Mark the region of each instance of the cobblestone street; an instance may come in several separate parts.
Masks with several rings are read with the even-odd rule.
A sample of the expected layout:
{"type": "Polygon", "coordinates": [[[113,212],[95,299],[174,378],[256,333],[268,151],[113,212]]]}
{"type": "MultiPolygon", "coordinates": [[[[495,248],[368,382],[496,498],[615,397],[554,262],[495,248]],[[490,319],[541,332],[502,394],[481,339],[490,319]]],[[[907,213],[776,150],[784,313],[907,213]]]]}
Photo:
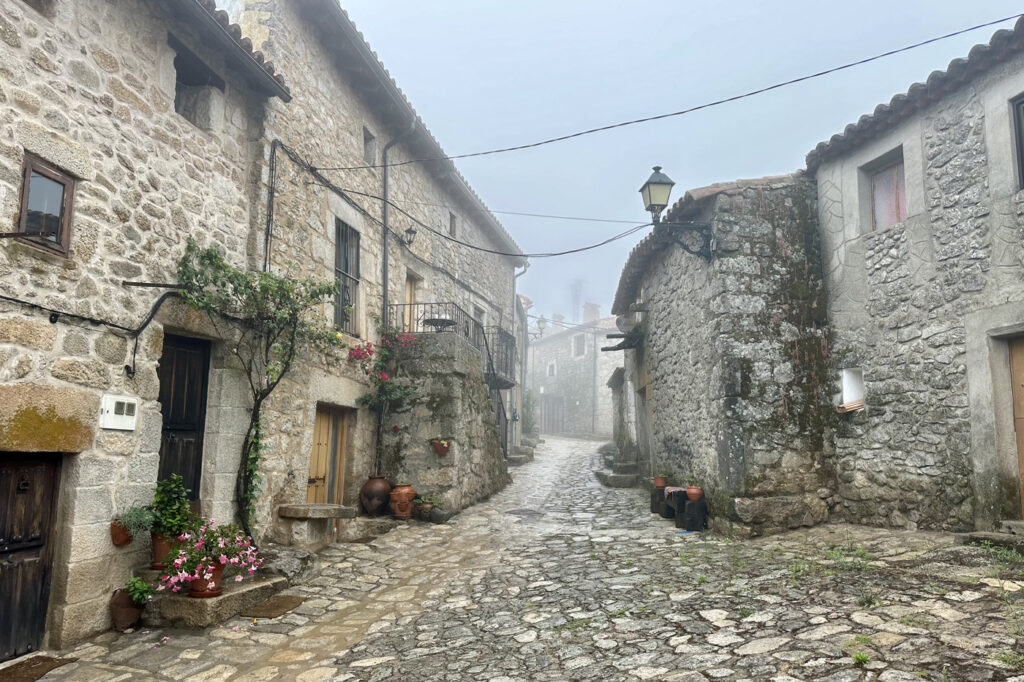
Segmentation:
{"type": "Polygon", "coordinates": [[[649,514],[646,491],[601,488],[590,473],[599,443],[552,438],[538,448],[536,461],[513,471],[515,483],[489,501],[466,510],[444,527],[412,522],[369,544],[334,545],[323,553],[319,578],[288,591],[308,598],[295,611],[275,619],[237,619],[206,631],[152,630],[123,635],[108,632],[62,654],[80,660],[50,672],[45,680],[502,680],[869,680],[1013,679],[1024,662],[1018,643],[1024,612],[1015,553],[955,545],[950,535],[830,525],[752,541],[678,535],[671,522],[649,514]]]}

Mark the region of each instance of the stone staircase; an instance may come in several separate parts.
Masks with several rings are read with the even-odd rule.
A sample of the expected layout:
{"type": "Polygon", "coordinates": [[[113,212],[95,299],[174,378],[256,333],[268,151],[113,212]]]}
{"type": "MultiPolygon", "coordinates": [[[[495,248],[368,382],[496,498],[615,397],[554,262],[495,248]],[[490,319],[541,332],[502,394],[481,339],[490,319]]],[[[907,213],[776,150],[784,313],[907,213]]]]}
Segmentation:
{"type": "Polygon", "coordinates": [[[636,486],[638,475],[638,464],[634,461],[620,461],[618,448],[612,443],[607,443],[598,449],[602,457],[602,468],[595,469],[594,473],[603,486],[614,488],[627,488],[636,486]]]}

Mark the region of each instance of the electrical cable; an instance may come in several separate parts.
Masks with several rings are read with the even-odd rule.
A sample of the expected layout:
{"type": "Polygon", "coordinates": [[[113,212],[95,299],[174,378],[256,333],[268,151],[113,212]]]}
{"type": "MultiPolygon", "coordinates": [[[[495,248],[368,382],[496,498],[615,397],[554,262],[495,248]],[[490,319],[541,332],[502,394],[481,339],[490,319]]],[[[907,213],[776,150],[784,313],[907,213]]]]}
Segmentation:
{"type": "MultiPolygon", "coordinates": [[[[507,211],[488,209],[489,213],[499,214],[562,220],[586,222],[614,223],[635,225],[635,220],[606,219],[586,217],[545,214],[511,211],[507,211]]],[[[449,210],[462,210],[447,204],[406,200],[405,203],[426,206],[445,208],[449,210]]],[[[482,212],[477,209],[470,212],[482,212]]]]}
{"type": "MultiPolygon", "coordinates": [[[[927,45],[1024,16],[1024,14],[1016,14],[1010,16],[976,25],[862,59],[725,98],[712,101],[677,111],[635,119],[588,129],[530,143],[464,154],[413,159],[391,163],[391,167],[420,163],[472,158],[534,148],[610,130],[679,116],[733,102],[872,62],[886,57],[905,52],[927,45]]],[[[379,164],[344,167],[324,167],[319,170],[338,171],[347,171],[380,168],[379,164]]]]}

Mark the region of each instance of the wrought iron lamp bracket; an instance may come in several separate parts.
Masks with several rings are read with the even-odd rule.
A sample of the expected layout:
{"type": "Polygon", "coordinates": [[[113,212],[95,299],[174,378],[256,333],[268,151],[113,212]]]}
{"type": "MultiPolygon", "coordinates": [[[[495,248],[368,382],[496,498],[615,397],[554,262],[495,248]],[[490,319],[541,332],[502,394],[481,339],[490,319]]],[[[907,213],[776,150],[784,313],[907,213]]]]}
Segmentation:
{"type": "Polygon", "coordinates": [[[686,252],[699,257],[710,263],[712,259],[715,244],[711,223],[697,222],[658,222],[655,226],[655,231],[678,245],[686,252]],[[691,235],[699,238],[694,240],[691,235]],[[687,238],[680,239],[681,235],[687,238]],[[694,242],[699,243],[695,247],[694,242]]]}

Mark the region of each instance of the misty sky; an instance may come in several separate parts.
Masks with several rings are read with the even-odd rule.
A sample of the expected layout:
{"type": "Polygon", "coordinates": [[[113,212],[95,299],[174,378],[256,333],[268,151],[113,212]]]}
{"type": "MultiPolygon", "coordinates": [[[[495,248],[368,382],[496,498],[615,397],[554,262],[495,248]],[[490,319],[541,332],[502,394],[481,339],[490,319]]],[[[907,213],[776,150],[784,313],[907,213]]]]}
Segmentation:
{"type": "MultiPolygon", "coordinates": [[[[674,111],[828,68],[1023,11],[1021,4],[1005,1],[966,2],[949,0],[834,3],[804,1],[730,3],[634,0],[520,0],[500,3],[477,0],[341,0],[344,7],[449,155],[520,144],[615,122],[674,111]]],[[[657,163],[676,181],[673,202],[687,189],[723,181],[783,173],[803,168],[805,153],[898,92],[966,53],[1007,22],[822,78],[697,113],[598,134],[531,150],[458,161],[459,168],[491,209],[647,222],[637,191],[657,163]]],[[[519,290],[536,300],[536,314],[564,313],[570,321],[573,281],[582,281],[582,300],[594,300],[608,314],[625,257],[649,229],[584,254],[531,261],[529,272],[519,279],[519,290]]],[[[597,242],[624,230],[628,225],[497,215],[525,252],[563,250],[597,242]]]]}

